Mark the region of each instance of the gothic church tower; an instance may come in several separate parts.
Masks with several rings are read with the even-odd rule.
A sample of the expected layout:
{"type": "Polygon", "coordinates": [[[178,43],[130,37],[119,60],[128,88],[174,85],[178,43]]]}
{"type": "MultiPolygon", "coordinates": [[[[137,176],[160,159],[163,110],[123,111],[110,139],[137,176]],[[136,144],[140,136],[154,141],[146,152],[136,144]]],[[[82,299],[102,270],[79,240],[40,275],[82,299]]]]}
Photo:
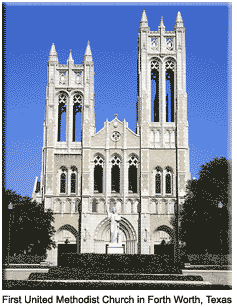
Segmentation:
{"type": "MultiPolygon", "coordinates": [[[[149,216],[149,204],[151,196],[155,194],[161,202],[170,205],[173,198],[178,196],[180,202],[184,195],[186,182],[190,179],[189,162],[188,132],[187,109],[186,78],[186,61],[185,38],[185,30],[180,12],[178,12],[174,28],[174,31],[166,31],[162,18],[157,31],[150,31],[147,18],[145,11],[143,11],[139,29],[138,48],[138,89],[137,112],[137,128],[140,134],[141,188],[140,195],[141,206],[140,227],[142,232],[146,229],[151,229],[151,219],[147,218],[147,213],[149,216]],[[176,191],[176,183],[179,184],[176,191]]],[[[149,247],[151,243],[148,236],[147,241],[141,241],[140,249],[142,253],[149,253],[149,247]]]]}
{"type": "Polygon", "coordinates": [[[162,18],[157,31],[150,31],[145,11],[143,11],[139,29],[137,71],[137,130],[133,132],[126,121],[121,122],[116,113],[113,121],[106,120],[102,129],[96,133],[94,106],[94,66],[89,41],[86,48],[83,64],[74,64],[71,51],[66,64],[59,64],[57,53],[53,43],[50,51],[48,63],[48,77],[47,81],[41,180],[36,179],[33,192],[33,198],[40,202],[44,199],[45,209],[53,209],[55,220],[54,225],[56,232],[54,238],[57,247],[49,252],[47,261],[56,265],[61,255],[66,252],[91,253],[106,253],[110,238],[110,223],[107,210],[115,209],[121,217],[119,228],[124,254],[154,254],[159,253],[162,240],[174,242],[175,232],[170,222],[175,213],[176,198],[180,205],[184,199],[186,182],[190,179],[187,109],[185,30],[180,12],[178,12],[173,31],[166,31],[162,18]]]}

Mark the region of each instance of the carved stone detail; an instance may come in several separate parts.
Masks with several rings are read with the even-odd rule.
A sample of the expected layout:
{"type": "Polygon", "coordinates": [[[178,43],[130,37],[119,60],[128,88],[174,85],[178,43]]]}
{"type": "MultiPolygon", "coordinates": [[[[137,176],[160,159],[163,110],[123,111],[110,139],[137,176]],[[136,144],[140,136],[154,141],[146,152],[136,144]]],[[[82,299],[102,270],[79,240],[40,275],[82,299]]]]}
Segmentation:
{"type": "Polygon", "coordinates": [[[65,85],[66,83],[66,72],[62,72],[60,73],[59,84],[61,85],[65,85]]]}
{"type": "Polygon", "coordinates": [[[120,134],[118,131],[114,131],[111,136],[111,139],[114,141],[118,141],[119,140],[121,135],[120,134]]]}
{"type": "Polygon", "coordinates": [[[166,38],[166,48],[168,51],[172,51],[174,49],[173,38],[166,38]]]}
{"type": "Polygon", "coordinates": [[[151,49],[154,50],[158,50],[159,46],[159,42],[158,37],[153,37],[155,38],[151,38],[151,49]]]}
{"type": "Polygon", "coordinates": [[[83,74],[79,72],[78,72],[76,73],[75,74],[75,84],[78,85],[83,85],[83,74]]]}

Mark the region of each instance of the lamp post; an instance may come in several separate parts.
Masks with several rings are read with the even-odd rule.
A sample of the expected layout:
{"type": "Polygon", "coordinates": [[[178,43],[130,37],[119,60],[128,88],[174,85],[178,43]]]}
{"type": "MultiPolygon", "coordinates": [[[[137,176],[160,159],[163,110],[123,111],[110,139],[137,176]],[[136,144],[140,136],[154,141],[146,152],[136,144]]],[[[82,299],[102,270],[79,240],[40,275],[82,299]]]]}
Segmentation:
{"type": "MultiPolygon", "coordinates": [[[[221,224],[222,226],[221,219],[221,211],[219,210],[219,217],[220,233],[220,265],[222,265],[222,255],[223,257],[222,252],[222,233],[221,224]]],[[[221,209],[223,208],[223,205],[220,201],[218,204],[218,209],[221,209]]]]}
{"type": "MultiPolygon", "coordinates": [[[[8,253],[7,260],[8,258],[7,263],[9,267],[9,259],[10,255],[9,257],[10,251],[10,236],[11,230],[10,232],[11,228],[11,210],[9,213],[9,230],[8,228],[9,232],[8,245],[8,253]]],[[[13,208],[11,203],[9,203],[8,208],[10,210],[13,208]]]]}

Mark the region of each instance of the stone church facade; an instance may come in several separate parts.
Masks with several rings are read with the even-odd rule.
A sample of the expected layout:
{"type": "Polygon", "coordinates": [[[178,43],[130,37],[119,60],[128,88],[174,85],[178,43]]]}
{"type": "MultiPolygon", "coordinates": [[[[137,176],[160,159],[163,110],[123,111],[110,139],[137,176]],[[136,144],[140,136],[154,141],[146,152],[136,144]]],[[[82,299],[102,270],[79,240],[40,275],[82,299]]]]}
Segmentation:
{"type": "Polygon", "coordinates": [[[117,114],[111,122],[107,120],[101,130],[96,133],[94,105],[94,64],[89,42],[85,52],[83,64],[75,65],[71,52],[66,64],[59,64],[56,50],[53,43],[49,56],[43,144],[41,182],[36,179],[32,197],[40,202],[44,199],[45,209],[53,209],[55,220],[54,225],[56,230],[55,239],[57,247],[48,253],[48,261],[56,264],[60,246],[66,243],[74,246],[79,253],[106,253],[106,246],[110,240],[110,222],[107,216],[106,205],[110,208],[115,207],[121,218],[120,226],[125,253],[155,254],[156,248],[164,238],[166,241],[173,240],[174,234],[170,220],[175,213],[175,202],[177,198],[181,204],[184,198],[186,181],[190,178],[187,108],[185,30],[180,12],[177,14],[174,31],[166,31],[162,18],[157,31],[150,31],[145,11],[143,11],[139,29],[137,71],[137,115],[137,125],[136,132],[130,130],[126,121],[120,121],[117,114]]]}

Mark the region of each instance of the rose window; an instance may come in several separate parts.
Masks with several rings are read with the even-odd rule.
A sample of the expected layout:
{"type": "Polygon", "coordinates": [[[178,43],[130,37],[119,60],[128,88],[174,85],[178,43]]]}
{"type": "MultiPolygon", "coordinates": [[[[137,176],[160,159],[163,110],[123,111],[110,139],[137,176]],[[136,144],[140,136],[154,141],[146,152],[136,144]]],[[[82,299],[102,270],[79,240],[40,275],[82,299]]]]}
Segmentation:
{"type": "Polygon", "coordinates": [[[116,131],[115,130],[112,134],[112,140],[114,141],[118,141],[120,138],[120,133],[116,131]]]}

